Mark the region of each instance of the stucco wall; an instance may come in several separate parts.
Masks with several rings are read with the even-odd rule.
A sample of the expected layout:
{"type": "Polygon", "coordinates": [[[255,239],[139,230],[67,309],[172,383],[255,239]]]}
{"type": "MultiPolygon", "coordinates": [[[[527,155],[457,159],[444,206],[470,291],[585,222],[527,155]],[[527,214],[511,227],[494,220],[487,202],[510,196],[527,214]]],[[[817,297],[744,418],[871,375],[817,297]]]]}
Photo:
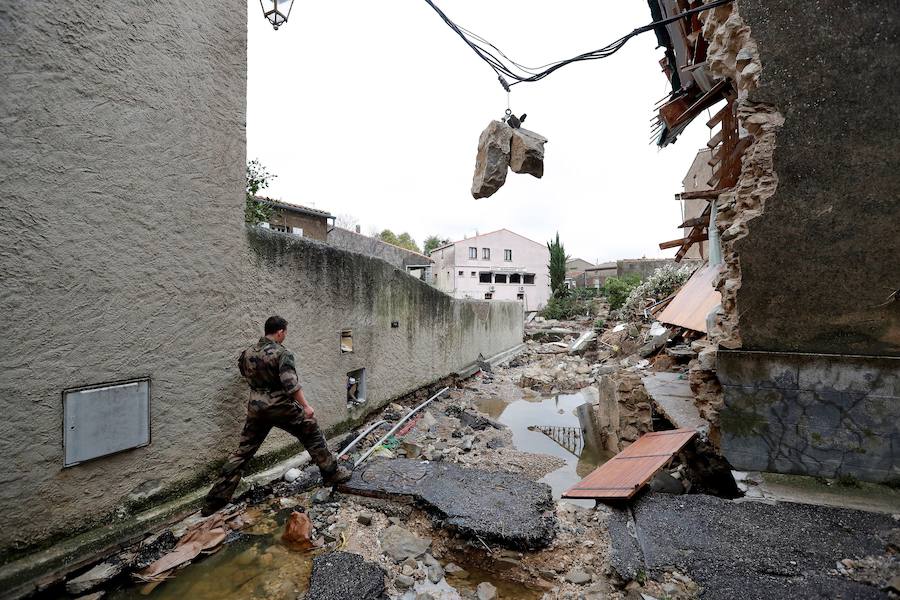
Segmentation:
{"type": "Polygon", "coordinates": [[[231,405],[239,387],[232,373],[239,328],[240,257],[245,153],[246,3],[234,0],[218,4],[215,11],[194,3],[163,0],[147,3],[43,2],[5,3],[0,8],[4,49],[0,63],[3,150],[0,154],[0,270],[3,280],[0,290],[0,411],[0,548],[29,543],[53,531],[74,528],[86,518],[102,519],[104,512],[145,481],[168,478],[218,458],[222,452],[211,445],[233,431],[231,405]],[[62,389],[137,376],[152,376],[152,445],[62,470],[62,389]]]}
{"type": "Polygon", "coordinates": [[[889,297],[900,287],[900,171],[896,168],[900,139],[886,133],[884,124],[897,121],[896,99],[900,94],[900,79],[887,74],[896,72],[896,58],[900,52],[900,13],[892,0],[852,1],[826,0],[811,11],[808,5],[787,0],[740,0],[740,12],[757,43],[763,68],[759,88],[750,92],[749,101],[776,106],[784,118],[774,153],[774,170],[778,178],[777,191],[766,201],[765,210],[748,223],[749,234],[735,243],[741,266],[741,283],[736,298],[743,349],[900,356],[900,302],[889,297]]]}
{"type": "MultiPolygon", "coordinates": [[[[4,150],[0,155],[0,253],[2,334],[0,353],[0,563],[15,551],[89,526],[129,518],[123,504],[140,496],[176,492],[222,460],[234,448],[243,419],[246,391],[236,370],[236,354],[259,337],[262,320],[278,311],[291,321],[288,345],[296,352],[303,382],[324,426],[330,427],[349,417],[343,392],[347,370],[368,368],[370,407],[445,375],[483,354],[487,356],[522,342],[522,315],[520,305],[457,302],[383,262],[284,234],[244,228],[246,3],[232,2],[209,7],[167,0],[144,4],[30,3],[0,9],[5,51],[1,60],[4,150]],[[63,468],[62,391],[69,388],[144,376],[151,378],[151,445],[63,468]],[[355,352],[340,355],[338,335],[341,328],[354,329],[355,352]]],[[[287,436],[273,436],[262,453],[293,443],[287,436]]]]}
{"type": "Polygon", "coordinates": [[[431,260],[427,256],[401,248],[374,238],[360,234],[338,227],[334,227],[327,233],[327,242],[334,247],[382,259],[398,268],[402,269],[408,266],[430,264],[431,260]]]}

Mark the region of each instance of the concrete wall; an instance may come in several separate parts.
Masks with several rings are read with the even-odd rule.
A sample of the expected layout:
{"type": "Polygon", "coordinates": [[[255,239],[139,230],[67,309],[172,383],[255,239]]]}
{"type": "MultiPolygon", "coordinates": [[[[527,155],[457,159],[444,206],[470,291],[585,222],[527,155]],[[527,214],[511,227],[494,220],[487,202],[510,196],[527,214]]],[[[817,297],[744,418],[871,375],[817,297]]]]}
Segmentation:
{"type": "Polygon", "coordinates": [[[306,395],[319,411],[319,421],[327,427],[358,416],[364,411],[472,364],[480,354],[487,358],[521,343],[523,336],[523,315],[520,303],[458,301],[381,260],[258,228],[247,228],[248,265],[244,314],[246,330],[259,330],[261,322],[274,312],[290,321],[286,346],[294,351],[306,395]],[[346,373],[366,367],[368,406],[350,412],[346,406],[346,373]],[[340,333],[349,328],[353,335],[353,353],[340,353],[340,333]]]}
{"type": "MultiPolygon", "coordinates": [[[[27,3],[0,10],[5,49],[0,68],[6,86],[0,98],[5,140],[0,159],[0,236],[4,241],[0,253],[2,334],[0,354],[0,564],[19,551],[90,526],[128,520],[128,503],[181,491],[218,465],[236,445],[247,394],[236,369],[237,353],[260,336],[262,320],[279,312],[291,322],[288,344],[297,355],[301,379],[324,427],[358,416],[347,411],[344,390],[346,371],[365,366],[372,407],[521,341],[523,317],[519,303],[458,302],[380,261],[288,235],[244,227],[246,3],[228,2],[215,8],[164,0],[145,4],[27,3]],[[137,377],[151,378],[151,444],[63,469],[62,390],[137,377]],[[354,330],[354,353],[339,354],[339,330],[354,330]]],[[[277,434],[264,446],[263,453],[286,449],[294,440],[277,434]]]]}
{"type": "Polygon", "coordinates": [[[719,351],[719,379],[724,388],[726,404],[720,414],[722,452],[736,469],[819,475],[829,477],[848,475],[871,481],[896,481],[900,476],[900,359],[788,353],[719,351]]]}
{"type": "Polygon", "coordinates": [[[432,262],[430,258],[422,254],[399,247],[368,236],[363,235],[338,227],[334,227],[327,233],[327,243],[337,248],[359,253],[370,256],[379,258],[398,268],[403,269],[408,266],[419,265],[426,265],[432,262]]]}

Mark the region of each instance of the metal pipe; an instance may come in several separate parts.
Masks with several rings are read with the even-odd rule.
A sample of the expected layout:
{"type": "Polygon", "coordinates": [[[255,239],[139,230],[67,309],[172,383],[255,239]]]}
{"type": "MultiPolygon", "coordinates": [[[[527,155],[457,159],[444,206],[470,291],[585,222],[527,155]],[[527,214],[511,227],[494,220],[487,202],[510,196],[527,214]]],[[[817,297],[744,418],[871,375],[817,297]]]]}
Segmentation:
{"type": "Polygon", "coordinates": [[[354,468],[360,464],[370,456],[373,451],[402,426],[410,417],[430,403],[449,389],[449,387],[445,387],[430,398],[417,407],[415,408],[402,419],[387,433],[379,440],[361,457],[354,463],[354,468]]]}
{"type": "Polygon", "coordinates": [[[346,447],[338,454],[338,457],[345,455],[348,452],[362,439],[374,430],[387,422],[384,420],[379,420],[373,424],[362,433],[358,436],[346,447]]]}

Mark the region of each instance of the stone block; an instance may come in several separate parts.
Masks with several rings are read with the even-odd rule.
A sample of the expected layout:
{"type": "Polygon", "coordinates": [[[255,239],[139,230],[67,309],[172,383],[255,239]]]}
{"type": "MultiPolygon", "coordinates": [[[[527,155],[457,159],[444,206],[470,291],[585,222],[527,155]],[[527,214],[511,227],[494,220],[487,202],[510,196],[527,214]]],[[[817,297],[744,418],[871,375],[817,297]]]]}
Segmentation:
{"type": "Polygon", "coordinates": [[[505,182],[510,161],[510,148],[513,128],[499,121],[492,121],[482,133],[479,139],[475,170],[471,192],[475,199],[492,196],[505,182]]]}
{"type": "Polygon", "coordinates": [[[544,169],[544,145],[548,140],[534,132],[519,128],[512,131],[509,166],[514,173],[526,173],[538,178],[542,177],[544,169]]]}

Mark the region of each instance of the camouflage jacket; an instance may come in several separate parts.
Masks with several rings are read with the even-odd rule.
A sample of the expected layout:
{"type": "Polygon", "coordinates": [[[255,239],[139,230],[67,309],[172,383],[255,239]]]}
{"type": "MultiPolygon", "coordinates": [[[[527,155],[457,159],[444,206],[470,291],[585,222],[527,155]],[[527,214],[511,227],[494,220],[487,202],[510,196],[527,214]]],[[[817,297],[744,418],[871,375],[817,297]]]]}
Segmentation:
{"type": "Polygon", "coordinates": [[[286,395],[291,395],[302,387],[299,382],[293,354],[280,344],[262,336],[257,343],[241,353],[238,362],[239,369],[242,375],[246,379],[253,390],[286,395]]]}

